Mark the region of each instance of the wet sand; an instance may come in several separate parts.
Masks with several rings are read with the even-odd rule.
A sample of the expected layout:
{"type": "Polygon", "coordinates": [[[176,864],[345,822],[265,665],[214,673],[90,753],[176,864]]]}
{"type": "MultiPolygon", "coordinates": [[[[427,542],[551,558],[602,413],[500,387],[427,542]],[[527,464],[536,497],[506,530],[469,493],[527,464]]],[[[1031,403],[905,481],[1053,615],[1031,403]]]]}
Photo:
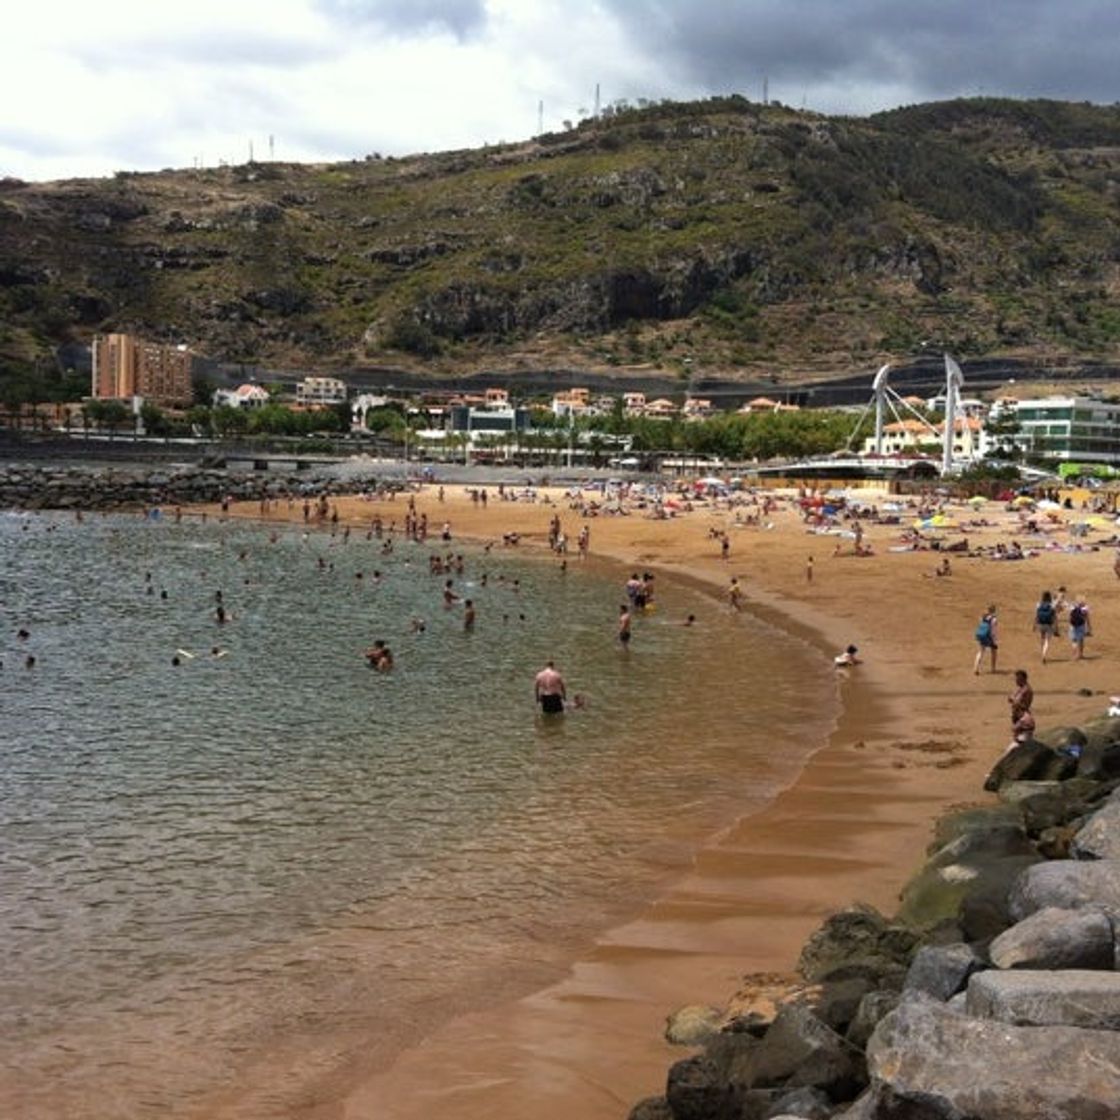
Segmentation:
{"type": "MultiPolygon", "coordinates": [[[[701,581],[721,597],[731,576],[739,577],[750,609],[812,643],[829,657],[854,641],[865,663],[838,673],[844,706],[837,728],[791,786],[772,803],[705,844],[689,872],[639,917],[603,935],[577,957],[566,979],[528,998],[504,1000],[498,991],[490,1005],[461,1015],[452,1012],[439,1032],[403,1050],[389,1068],[362,1068],[361,1060],[317,1078],[299,1115],[367,1120],[410,1120],[438,1113],[449,1120],[514,1116],[618,1118],[641,1097],[662,1092],[668,1064],[687,1053],[662,1041],[665,1015],[682,1004],[725,1004],[736,990],[763,977],[791,975],[802,942],[826,915],[859,899],[889,912],[928,844],[933,820],[954,803],[982,801],[982,777],[1009,740],[1008,697],[1015,667],[1030,671],[1040,727],[1103,713],[1109,692],[1120,691],[1112,666],[1117,650],[1112,548],[1077,553],[1049,552],[1019,562],[952,556],[952,576],[934,577],[938,551],[893,552],[901,527],[868,525],[865,538],[875,555],[852,556],[852,542],[810,534],[793,506],[770,515],[773,528],[736,527],[728,510],[700,508],[667,521],[633,515],[590,518],[591,552],[636,567],[701,581]],[[1090,601],[1094,630],[1084,661],[1075,662],[1063,633],[1042,667],[1032,625],[1038,592],[1061,584],[1090,601]],[[973,675],[975,621],[990,601],[1001,607],[999,672],[973,675]],[[726,562],[708,530],[727,529],[732,545],[726,562]]],[[[447,487],[443,504],[430,487],[417,496],[417,509],[428,514],[433,549],[443,520],[451,521],[453,537],[500,541],[503,533],[518,532],[521,550],[540,549],[543,563],[559,562],[545,551],[549,518],[558,512],[569,540],[568,567],[579,565],[574,542],[583,519],[556,494],[557,505],[498,502],[473,507],[461,487],[447,487]]],[[[961,521],[981,516],[995,524],[966,530],[974,547],[1018,538],[1026,547],[1047,542],[1025,538],[1015,516],[992,503],[976,513],[963,506],[952,511],[961,521]]],[[[402,523],[407,501],[338,500],[341,521],[365,528],[374,514],[402,523]]],[[[701,716],[718,719],[718,697],[711,697],[701,716]]],[[[228,1115],[248,1116],[233,1092],[228,1115]]],[[[1089,545],[1112,531],[1101,526],[1089,534],[1089,545]]],[[[257,506],[246,504],[233,513],[256,517],[257,506]]],[[[1047,539],[1070,541],[1063,528],[1047,539]]],[[[821,698],[805,696],[807,713],[821,698]]]]}

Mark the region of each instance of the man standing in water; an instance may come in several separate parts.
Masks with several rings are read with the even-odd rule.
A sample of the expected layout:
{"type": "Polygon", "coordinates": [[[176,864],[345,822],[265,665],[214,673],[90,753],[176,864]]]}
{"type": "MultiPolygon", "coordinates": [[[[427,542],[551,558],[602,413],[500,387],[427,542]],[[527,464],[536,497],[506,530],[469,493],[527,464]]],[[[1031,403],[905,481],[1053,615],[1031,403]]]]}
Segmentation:
{"type": "Polygon", "coordinates": [[[545,667],[535,676],[535,698],[544,714],[561,714],[564,709],[564,704],[566,697],[566,684],[560,673],[555,669],[554,662],[550,658],[545,667]]]}

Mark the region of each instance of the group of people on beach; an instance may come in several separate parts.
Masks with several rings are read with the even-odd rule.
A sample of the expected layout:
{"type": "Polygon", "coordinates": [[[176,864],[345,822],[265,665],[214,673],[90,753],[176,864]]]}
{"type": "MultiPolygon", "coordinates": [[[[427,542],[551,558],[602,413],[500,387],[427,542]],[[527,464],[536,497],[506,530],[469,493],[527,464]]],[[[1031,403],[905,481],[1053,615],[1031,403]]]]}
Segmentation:
{"type": "MultiPolygon", "coordinates": [[[[1085,655],[1085,640],[1092,635],[1089,605],[1082,596],[1069,597],[1063,585],[1056,595],[1047,589],[1042,592],[1034,610],[1032,627],[1038,636],[1042,663],[1047,664],[1052,639],[1058,637],[1061,618],[1065,616],[1074,660],[1082,660],[1085,655]]],[[[990,604],[979,619],[974,633],[977,649],[974,661],[974,674],[979,675],[986,657],[989,661],[991,673],[996,672],[999,647],[999,623],[996,604],[990,604]]]]}

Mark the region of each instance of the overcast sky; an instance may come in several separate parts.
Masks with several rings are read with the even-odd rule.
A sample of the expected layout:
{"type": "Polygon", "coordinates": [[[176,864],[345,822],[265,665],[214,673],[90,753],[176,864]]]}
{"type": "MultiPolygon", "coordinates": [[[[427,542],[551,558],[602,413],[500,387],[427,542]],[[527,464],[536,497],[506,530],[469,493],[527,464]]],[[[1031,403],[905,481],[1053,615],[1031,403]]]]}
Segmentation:
{"type": "Polygon", "coordinates": [[[325,160],[442,150],[524,139],[536,133],[541,102],[545,131],[591,113],[598,83],[603,105],[622,99],[690,99],[734,92],[760,101],[765,78],[771,99],[821,112],[862,114],[913,102],[981,94],[1117,102],[1120,3],[1111,0],[592,0],[25,0],[6,11],[0,53],[0,174],[39,179],[246,161],[251,143],[256,159],[325,160]]]}

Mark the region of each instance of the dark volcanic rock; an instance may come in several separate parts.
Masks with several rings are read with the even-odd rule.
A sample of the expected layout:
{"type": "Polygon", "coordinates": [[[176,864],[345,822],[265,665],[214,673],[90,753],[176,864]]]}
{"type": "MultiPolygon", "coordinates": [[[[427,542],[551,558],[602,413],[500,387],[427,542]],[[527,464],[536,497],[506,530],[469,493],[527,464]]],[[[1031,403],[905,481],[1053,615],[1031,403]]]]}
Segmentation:
{"type": "Polygon", "coordinates": [[[1120,859],[1120,792],[1114,792],[1106,804],[1094,813],[1074,837],[1071,847],[1071,854],[1078,859],[1120,859]]]}
{"type": "Polygon", "coordinates": [[[945,1002],[958,992],[964,990],[972,973],[983,966],[983,962],[970,945],[960,943],[955,945],[939,946],[928,945],[921,947],[915,955],[906,978],[904,993],[919,992],[945,1002]]]}
{"type": "Polygon", "coordinates": [[[1009,912],[1018,921],[1046,907],[1065,909],[1100,909],[1112,915],[1120,915],[1120,861],[1112,860],[1083,861],[1062,860],[1040,863],[1027,869],[1016,881],[1009,897],[1009,912]]]}
{"type": "Polygon", "coordinates": [[[730,1111],[734,1097],[731,1085],[721,1075],[714,1063],[702,1054],[676,1063],[671,1067],[668,1077],[666,1096],[674,1120],[715,1120],[733,1115],[730,1111]]]}
{"type": "Polygon", "coordinates": [[[1055,750],[1034,738],[1029,742],[1020,744],[1000,757],[985,780],[984,789],[990,791],[996,791],[1009,782],[1029,780],[1061,780],[1076,773],[1078,762],[1077,758],[1061,749],[1055,750]]]}
{"type": "Polygon", "coordinates": [[[740,1072],[749,1088],[762,1088],[784,1085],[792,1087],[815,1086],[839,1097],[851,1096],[864,1081],[862,1055],[849,1043],[819,1020],[806,1006],[791,1004],[782,1008],[764,1039],[750,1051],[747,1064],[740,1072]]]}
{"type": "MultiPolygon", "coordinates": [[[[1014,1026],[958,1015],[933,1000],[907,1000],[877,1027],[866,1052],[873,1091],[853,1114],[865,1120],[1048,1120],[1114,1120],[1120,1095],[1120,1033],[1063,1027],[1041,1030],[1014,1026]]],[[[982,973],[974,982],[994,974],[982,973]]]]}
{"type": "Polygon", "coordinates": [[[1021,1026],[1052,1026],[1056,1025],[1114,1031],[1120,1031],[1120,973],[1112,971],[1066,969],[1057,971],[1037,970],[991,971],[975,976],[969,985],[966,1007],[969,1014],[1021,1026]]]}
{"type": "Polygon", "coordinates": [[[1113,924],[1103,912],[1091,909],[1069,910],[1047,907],[1033,913],[995,938],[989,947],[989,958],[997,969],[1025,968],[1032,969],[1113,969],[1115,962],[1113,924]]]}
{"type": "Polygon", "coordinates": [[[901,980],[917,941],[916,935],[904,926],[890,922],[871,906],[856,905],[830,916],[805,944],[799,957],[798,970],[807,980],[837,979],[888,973],[901,980]]]}
{"type": "MultiPolygon", "coordinates": [[[[969,913],[970,900],[980,900],[990,913],[987,920],[996,926],[1010,924],[1004,913],[1005,902],[1011,885],[1023,870],[1040,859],[1020,827],[1001,826],[963,834],[936,853],[904,888],[899,918],[916,927],[928,929],[946,920],[952,920],[969,913]]],[[[965,929],[966,938],[974,936],[971,930],[965,929]]]]}

